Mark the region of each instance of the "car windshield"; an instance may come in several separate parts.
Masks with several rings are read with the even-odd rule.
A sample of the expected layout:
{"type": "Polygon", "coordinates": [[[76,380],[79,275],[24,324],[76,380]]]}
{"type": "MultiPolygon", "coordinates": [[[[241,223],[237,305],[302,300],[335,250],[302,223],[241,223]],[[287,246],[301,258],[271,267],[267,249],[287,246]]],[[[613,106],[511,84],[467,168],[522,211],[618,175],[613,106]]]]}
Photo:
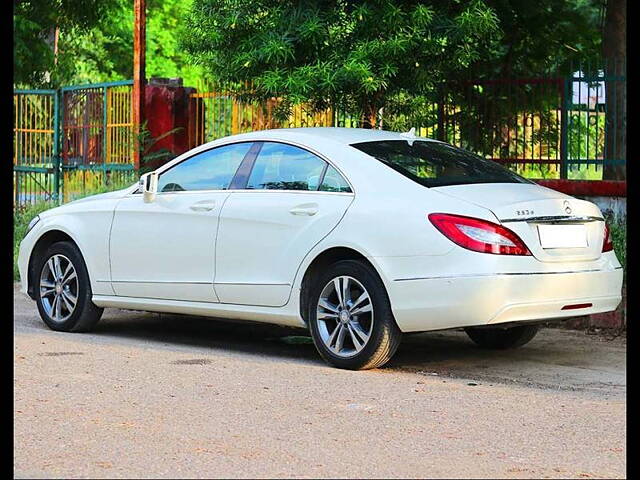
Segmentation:
{"type": "Polygon", "coordinates": [[[484,183],[533,183],[528,180],[489,160],[484,159],[472,153],[445,143],[429,141],[386,140],[352,144],[351,146],[375,158],[405,176],[424,186],[429,187],[484,183]]]}

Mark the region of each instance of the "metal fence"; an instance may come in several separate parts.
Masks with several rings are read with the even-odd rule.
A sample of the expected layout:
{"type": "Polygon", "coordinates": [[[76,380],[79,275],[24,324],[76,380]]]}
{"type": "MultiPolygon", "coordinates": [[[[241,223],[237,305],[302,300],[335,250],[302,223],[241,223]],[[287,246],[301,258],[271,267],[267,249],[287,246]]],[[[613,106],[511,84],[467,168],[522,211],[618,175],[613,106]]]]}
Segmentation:
{"type": "MultiPolygon", "coordinates": [[[[474,81],[451,81],[422,96],[395,99],[372,119],[375,127],[404,132],[414,126],[419,135],[439,139],[472,151],[506,166],[529,178],[558,178],[600,180],[609,168],[608,178],[624,178],[626,161],[626,80],[624,63],[616,62],[609,65],[582,64],[572,68],[570,75],[523,79],[505,79],[474,81]]],[[[86,194],[125,186],[136,180],[132,156],[136,143],[133,132],[131,103],[132,80],[66,87],[56,90],[14,90],[14,203],[17,207],[42,201],[66,201],[86,194]]],[[[338,100],[329,101],[320,109],[303,104],[289,105],[279,96],[256,102],[232,89],[203,84],[190,96],[188,138],[191,147],[228,135],[271,128],[317,126],[359,127],[363,124],[364,114],[338,100]]]]}
{"type": "Polygon", "coordinates": [[[131,81],[124,81],[61,88],[57,90],[14,90],[14,206],[18,207],[43,201],[50,202],[68,201],[91,192],[105,191],[127,185],[134,181],[135,174],[132,159],[134,143],[131,113],[131,81]]]}
{"type": "Polygon", "coordinates": [[[19,90],[14,92],[14,113],[13,180],[14,202],[17,206],[42,200],[49,200],[57,198],[59,169],[58,165],[59,161],[58,120],[59,103],[56,91],[50,90],[19,90]]]}
{"type": "MultiPolygon", "coordinates": [[[[581,64],[571,68],[572,75],[521,79],[504,79],[458,82],[453,81],[441,86],[437,91],[413,98],[410,108],[401,102],[381,110],[375,120],[376,127],[404,132],[414,126],[419,135],[439,139],[472,151],[506,166],[529,178],[555,178],[601,180],[606,167],[624,168],[626,163],[626,103],[622,98],[626,97],[625,67],[621,62],[609,66],[581,64]]],[[[231,134],[271,128],[320,126],[361,127],[363,122],[363,112],[350,110],[339,102],[328,102],[331,106],[319,112],[307,105],[296,105],[283,116],[279,109],[283,98],[275,97],[260,101],[246,100],[221,86],[203,84],[191,96],[194,127],[190,129],[190,145],[195,146],[231,134]]]]}

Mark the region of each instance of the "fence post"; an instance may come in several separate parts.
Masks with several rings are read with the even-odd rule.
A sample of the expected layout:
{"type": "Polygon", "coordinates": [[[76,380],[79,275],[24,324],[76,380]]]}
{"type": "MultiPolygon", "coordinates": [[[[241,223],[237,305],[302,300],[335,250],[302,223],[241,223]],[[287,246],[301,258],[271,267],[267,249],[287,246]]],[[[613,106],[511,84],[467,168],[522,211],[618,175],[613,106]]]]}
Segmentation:
{"type": "Polygon", "coordinates": [[[569,76],[564,78],[562,82],[561,105],[561,124],[560,128],[561,132],[560,145],[560,179],[568,179],[568,140],[569,130],[568,126],[569,112],[569,97],[571,89],[571,82],[573,74],[572,72],[569,76]]]}
{"type": "Polygon", "coordinates": [[[61,91],[56,88],[54,95],[54,108],[53,131],[53,158],[54,180],[54,190],[53,197],[56,202],[59,202],[60,192],[60,176],[61,172],[60,151],[60,131],[61,125],[60,118],[62,110],[60,107],[60,101],[61,91]]]}
{"type": "Polygon", "coordinates": [[[441,83],[438,88],[437,113],[437,140],[446,141],[445,130],[445,113],[444,100],[443,87],[441,83]]]}

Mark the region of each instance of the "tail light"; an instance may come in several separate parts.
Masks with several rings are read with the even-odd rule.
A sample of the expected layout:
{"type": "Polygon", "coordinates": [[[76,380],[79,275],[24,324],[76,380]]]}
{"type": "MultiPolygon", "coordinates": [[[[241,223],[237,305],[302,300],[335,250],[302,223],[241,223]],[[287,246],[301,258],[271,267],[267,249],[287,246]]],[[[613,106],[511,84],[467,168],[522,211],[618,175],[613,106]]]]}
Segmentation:
{"type": "Polygon", "coordinates": [[[531,255],[530,251],[519,237],[512,231],[500,225],[484,220],[463,216],[439,213],[432,213],[428,217],[432,224],[442,233],[453,242],[469,250],[486,253],[506,255],[531,255]]]}
{"type": "Polygon", "coordinates": [[[604,238],[602,252],[614,251],[613,250],[614,246],[613,245],[613,241],[612,237],[611,230],[608,224],[605,221],[604,238]]]}

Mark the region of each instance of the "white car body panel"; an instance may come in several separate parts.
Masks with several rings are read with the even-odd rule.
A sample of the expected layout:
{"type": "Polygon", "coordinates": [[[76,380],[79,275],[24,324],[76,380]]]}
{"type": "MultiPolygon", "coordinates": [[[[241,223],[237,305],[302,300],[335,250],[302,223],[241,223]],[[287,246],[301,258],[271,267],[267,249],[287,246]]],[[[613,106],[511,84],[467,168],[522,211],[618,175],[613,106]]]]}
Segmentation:
{"type": "Polygon", "coordinates": [[[354,193],[247,190],[158,193],[155,202],[145,205],[134,187],[78,201],[46,212],[21,243],[19,262],[23,292],[28,290],[27,270],[31,253],[41,236],[52,229],[67,233],[77,244],[87,264],[96,306],[234,318],[304,327],[300,311],[300,298],[303,276],[314,259],[330,248],[351,248],[366,258],[378,272],[387,290],[396,322],[403,332],[422,331],[507,322],[561,318],[614,310],[621,300],[622,270],[614,252],[601,253],[604,225],[598,206],[533,184],[483,184],[425,188],[352,147],[351,143],[384,139],[408,140],[396,133],[358,129],[302,128],[254,132],[220,139],[187,152],[157,170],[162,172],[199,151],[240,141],[279,141],[305,148],[329,162],[348,180],[354,193]],[[433,212],[453,213],[500,223],[517,233],[533,254],[529,256],[492,255],[470,251],[458,246],[441,234],[426,217],[433,212]],[[587,217],[588,247],[572,249],[542,249],[537,236],[537,224],[547,217],[566,216],[567,201],[573,217],[587,217]],[[215,210],[195,213],[187,210],[193,203],[215,198],[215,210]],[[562,310],[566,305],[591,302],[592,306],[578,311],[562,310]],[[317,209],[316,215],[291,215],[292,208],[317,209]],[[155,213],[147,220],[141,212],[155,213]]]}
{"type": "Polygon", "coordinates": [[[323,192],[281,192],[277,190],[241,191],[232,193],[222,209],[219,233],[216,245],[216,257],[215,288],[222,303],[247,305],[280,306],[286,305],[297,268],[307,253],[336,226],[353,200],[353,194],[335,194],[323,192]]]}
{"type": "Polygon", "coordinates": [[[145,204],[141,194],[132,194],[120,200],[116,206],[111,235],[111,280],[115,294],[119,296],[211,302],[219,302],[213,286],[214,268],[214,259],[219,216],[222,207],[229,196],[229,191],[212,192],[175,192],[158,193],[154,202],[145,204]]]}

